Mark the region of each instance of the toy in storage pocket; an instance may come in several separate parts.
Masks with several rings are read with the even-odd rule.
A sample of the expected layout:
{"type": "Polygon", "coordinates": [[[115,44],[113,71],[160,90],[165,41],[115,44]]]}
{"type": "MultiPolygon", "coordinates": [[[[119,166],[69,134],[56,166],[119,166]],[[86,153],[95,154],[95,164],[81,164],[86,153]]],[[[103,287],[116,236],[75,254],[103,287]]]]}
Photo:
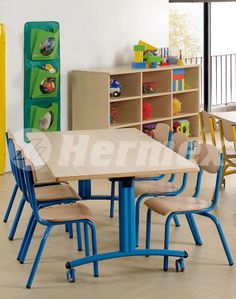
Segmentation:
{"type": "Polygon", "coordinates": [[[59,43],[59,31],[54,32],[52,31],[48,31],[40,29],[36,29],[34,27],[31,31],[31,56],[32,60],[49,60],[58,59],[59,57],[58,45],[59,43]]]}
{"type": "Polygon", "coordinates": [[[31,71],[30,88],[30,97],[33,98],[41,98],[56,97],[58,93],[58,88],[59,84],[58,83],[59,77],[59,73],[49,73],[49,72],[42,69],[36,67],[32,67],[31,71]]]}
{"type": "Polygon", "coordinates": [[[36,106],[31,106],[30,116],[30,120],[31,128],[36,130],[43,131],[56,131],[58,128],[58,103],[54,103],[47,107],[48,108],[36,106]]]}

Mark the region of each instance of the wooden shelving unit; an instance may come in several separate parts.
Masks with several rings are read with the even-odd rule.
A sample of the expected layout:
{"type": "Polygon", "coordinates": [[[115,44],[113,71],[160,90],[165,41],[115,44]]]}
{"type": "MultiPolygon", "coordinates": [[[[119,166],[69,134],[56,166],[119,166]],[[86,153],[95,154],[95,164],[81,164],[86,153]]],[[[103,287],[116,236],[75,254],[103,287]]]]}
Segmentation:
{"type": "Polygon", "coordinates": [[[144,124],[163,122],[168,123],[172,128],[174,120],[185,119],[189,121],[190,125],[190,134],[195,137],[199,135],[199,120],[200,98],[200,65],[186,65],[184,66],[176,66],[160,67],[156,69],[133,69],[128,66],[123,66],[105,69],[76,70],[72,71],[72,130],[85,129],[122,128],[137,128],[142,130],[144,124]],[[173,93],[173,69],[185,68],[185,81],[187,89],[173,93]],[[109,87],[111,78],[117,80],[122,84],[121,95],[118,97],[110,97],[109,87]],[[158,92],[151,94],[143,94],[142,86],[144,82],[156,82],[158,92]],[[142,116],[143,104],[146,100],[151,105],[152,115],[150,119],[144,121],[142,116]],[[173,98],[178,98],[182,103],[182,112],[177,115],[173,115],[173,98]],[[114,123],[110,123],[110,110],[111,104],[117,108],[117,121],[114,123]]]}

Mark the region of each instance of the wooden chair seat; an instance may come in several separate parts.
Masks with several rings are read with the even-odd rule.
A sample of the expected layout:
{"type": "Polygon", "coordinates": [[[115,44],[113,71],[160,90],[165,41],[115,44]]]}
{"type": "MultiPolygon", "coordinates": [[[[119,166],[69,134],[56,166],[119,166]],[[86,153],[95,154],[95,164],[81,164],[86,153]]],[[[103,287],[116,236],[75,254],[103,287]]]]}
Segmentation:
{"type": "Polygon", "coordinates": [[[136,197],[140,196],[142,194],[154,193],[159,194],[165,193],[174,192],[178,190],[178,188],[175,184],[170,182],[154,181],[136,181],[135,183],[135,187],[136,197]]]}
{"type": "Polygon", "coordinates": [[[170,213],[175,212],[181,212],[194,211],[203,209],[208,208],[210,204],[206,201],[201,199],[196,199],[192,197],[188,197],[174,196],[175,197],[161,196],[163,197],[154,198],[150,198],[143,203],[148,207],[148,208],[157,213],[163,216],[168,216],[170,213]]]}
{"type": "Polygon", "coordinates": [[[37,177],[37,184],[43,184],[52,183],[56,183],[56,179],[55,178],[50,171],[46,165],[43,166],[35,167],[35,169],[37,177]]]}
{"type": "Polygon", "coordinates": [[[85,219],[93,221],[94,219],[92,213],[89,208],[85,205],[80,203],[75,203],[73,204],[66,204],[56,205],[44,208],[39,210],[39,214],[42,219],[52,222],[72,221],[81,220],[85,219]]]}
{"type": "Polygon", "coordinates": [[[80,198],[74,189],[72,188],[68,185],[61,185],[57,184],[59,185],[52,185],[35,188],[35,194],[37,201],[46,201],[59,200],[72,199],[79,200],[80,198]]]}

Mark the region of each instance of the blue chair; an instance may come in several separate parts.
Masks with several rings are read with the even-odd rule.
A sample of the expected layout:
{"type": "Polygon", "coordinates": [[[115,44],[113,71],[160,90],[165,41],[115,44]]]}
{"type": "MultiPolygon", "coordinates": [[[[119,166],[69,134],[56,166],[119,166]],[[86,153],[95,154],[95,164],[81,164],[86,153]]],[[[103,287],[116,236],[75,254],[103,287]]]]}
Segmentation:
{"type": "MultiPolygon", "coordinates": [[[[18,190],[22,191],[20,187],[21,183],[16,165],[16,147],[18,147],[16,143],[15,139],[13,135],[9,130],[6,134],[6,138],[9,155],[9,158],[12,172],[15,182],[15,186],[13,190],[9,204],[4,217],[4,222],[7,222],[14,202],[17,194],[18,190]]],[[[41,187],[51,185],[60,185],[50,173],[50,171],[45,167],[47,166],[42,166],[37,169],[37,172],[38,182],[35,187],[41,187]]],[[[22,197],[19,204],[16,215],[14,219],[12,227],[9,236],[9,240],[13,240],[15,235],[16,230],[22,213],[25,203],[24,195],[22,193],[22,197]]],[[[73,235],[71,228],[66,228],[68,229],[70,233],[70,237],[74,236],[73,235]]]]}
{"type": "MultiPolygon", "coordinates": [[[[136,246],[139,247],[139,233],[140,211],[140,207],[142,202],[148,197],[152,196],[156,197],[165,195],[169,195],[174,196],[178,195],[184,191],[186,187],[188,176],[187,172],[183,176],[181,187],[179,187],[174,183],[175,175],[173,174],[167,182],[157,182],[153,181],[145,182],[135,182],[135,188],[137,200],[136,205],[136,246]]],[[[174,133],[172,141],[172,149],[176,152],[184,157],[189,160],[191,155],[191,151],[192,145],[188,140],[186,136],[180,133],[174,133]]],[[[190,226],[191,231],[193,235],[196,245],[203,245],[195,223],[194,219],[191,215],[188,219],[190,226]]],[[[180,225],[179,221],[176,215],[174,218],[175,224],[178,228],[180,225]]]]}
{"type": "MultiPolygon", "coordinates": [[[[146,248],[150,249],[151,219],[151,213],[154,212],[160,215],[167,217],[165,224],[165,229],[164,248],[169,250],[170,223],[174,216],[185,215],[188,219],[193,216],[193,214],[206,217],[213,221],[217,229],[224,249],[226,254],[229,265],[233,265],[234,263],[231,255],[219,221],[216,216],[210,213],[216,206],[218,202],[220,190],[221,182],[223,160],[223,156],[217,148],[211,145],[202,144],[197,148],[196,161],[200,168],[196,184],[196,191],[192,197],[176,196],[168,196],[154,197],[147,200],[143,203],[147,206],[146,239],[146,248]],[[214,193],[212,201],[206,201],[199,198],[198,197],[201,184],[203,170],[210,174],[217,174],[214,193]]],[[[176,261],[176,270],[184,271],[184,267],[183,260],[181,259],[176,261]]],[[[164,257],[164,270],[168,271],[168,257],[164,257]]]]}
{"type": "MultiPolygon", "coordinates": [[[[36,196],[39,203],[57,203],[58,200],[62,201],[62,202],[66,200],[68,202],[80,200],[79,196],[77,194],[69,185],[65,184],[52,183],[47,185],[43,184],[36,184],[36,196]]],[[[24,181],[22,181],[22,167],[17,167],[17,157],[22,155],[22,151],[19,147],[17,151],[16,149],[17,145],[15,143],[13,139],[9,139],[8,142],[9,150],[11,157],[12,165],[17,186],[22,191],[22,197],[19,204],[16,215],[14,219],[12,227],[9,234],[9,240],[13,240],[24,206],[27,201],[27,196],[26,189],[24,185],[24,181]]],[[[70,233],[70,237],[74,236],[73,235],[72,227],[67,227],[70,233]]],[[[18,259],[22,264],[24,259],[21,259],[19,254],[18,259]]]]}
{"type": "MultiPolygon", "coordinates": [[[[172,140],[173,133],[172,132],[170,129],[169,125],[168,125],[164,123],[158,123],[154,131],[154,139],[170,148],[172,140]]],[[[112,179],[110,179],[111,183],[111,193],[110,212],[110,216],[111,218],[114,217],[115,199],[115,183],[116,181],[112,179]]],[[[166,176],[164,175],[158,175],[160,176],[145,178],[138,178],[134,181],[158,181],[164,178],[166,176]]],[[[169,182],[173,182],[175,175],[171,175],[169,182]]]]}
{"type": "MultiPolygon", "coordinates": [[[[32,229],[38,223],[45,226],[46,228],[40,243],[39,248],[34,261],[31,272],[27,281],[26,288],[31,288],[46,242],[51,231],[54,226],[63,225],[69,225],[76,224],[78,234],[80,234],[80,224],[84,224],[85,252],[86,256],[90,256],[89,235],[88,229],[91,228],[92,246],[93,254],[97,254],[96,230],[93,222],[94,218],[90,210],[86,205],[79,203],[71,203],[55,204],[49,205],[48,203],[39,205],[36,196],[34,185],[37,180],[36,173],[31,162],[22,157],[19,157],[18,162],[18,166],[23,167],[23,176],[21,173],[21,180],[25,182],[26,190],[28,196],[27,199],[29,202],[32,209],[32,221],[31,228],[28,234],[28,239],[31,238],[32,229]]],[[[68,270],[67,277],[68,281],[75,282],[75,270],[68,270]]],[[[99,276],[98,267],[98,262],[93,262],[94,277],[99,276]]],[[[80,238],[79,236],[78,241],[79,243],[80,238]]]]}

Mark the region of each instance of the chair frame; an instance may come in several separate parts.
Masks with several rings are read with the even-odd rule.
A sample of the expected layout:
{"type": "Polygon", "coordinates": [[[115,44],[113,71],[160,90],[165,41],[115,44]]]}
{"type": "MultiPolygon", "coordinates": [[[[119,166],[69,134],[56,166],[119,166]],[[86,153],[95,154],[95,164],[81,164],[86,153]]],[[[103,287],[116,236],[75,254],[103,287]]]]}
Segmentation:
{"type": "MultiPolygon", "coordinates": [[[[139,245],[139,233],[140,213],[140,207],[143,200],[148,197],[170,196],[176,196],[180,194],[185,190],[187,183],[188,177],[188,173],[184,173],[183,176],[182,183],[180,187],[177,191],[166,193],[159,193],[161,194],[153,193],[146,193],[139,196],[136,202],[136,211],[135,209],[136,217],[136,247],[140,246],[139,245]]],[[[195,242],[197,246],[201,246],[202,245],[202,241],[195,222],[194,218],[191,216],[187,219],[195,242]]],[[[189,160],[191,155],[192,143],[188,142],[186,158],[187,159],[189,160]]],[[[176,214],[173,218],[176,226],[178,227],[181,225],[176,214]]],[[[171,176],[168,182],[172,182],[174,181],[175,175],[171,175],[171,176]]],[[[195,193],[198,194],[200,190],[196,189],[195,193]]]]}
{"type": "MultiPolygon", "coordinates": [[[[170,223],[173,218],[178,215],[185,215],[187,219],[188,223],[191,218],[194,214],[206,217],[213,221],[217,229],[224,249],[229,264],[231,267],[234,263],[228,246],[221,226],[219,221],[216,216],[210,213],[216,206],[219,199],[222,172],[223,164],[223,156],[221,153],[220,158],[220,163],[219,168],[217,174],[214,195],[211,206],[205,209],[183,212],[185,211],[177,212],[173,212],[169,214],[166,220],[165,226],[164,249],[169,249],[170,231],[170,223]]],[[[149,208],[147,211],[146,234],[146,249],[150,249],[151,224],[151,214],[152,212],[149,208]]],[[[200,170],[198,174],[196,185],[195,194],[194,192],[193,198],[197,198],[199,193],[202,179],[202,175],[203,171],[201,165],[200,170]]],[[[168,269],[168,258],[166,255],[164,258],[164,263],[163,267],[166,272],[168,269]]],[[[180,266],[183,272],[184,268],[180,266]]],[[[177,270],[178,268],[178,264],[176,264],[177,270]]],[[[191,222],[190,227],[191,229],[191,222]]]]}
{"type": "MultiPolygon", "coordinates": [[[[22,172],[22,181],[25,180],[25,184],[27,196],[27,200],[28,200],[32,209],[32,213],[27,230],[28,228],[28,234],[25,234],[25,240],[23,252],[26,254],[28,250],[31,239],[32,239],[33,233],[36,227],[37,223],[46,226],[46,228],[40,243],[33,265],[25,288],[31,288],[44,248],[48,237],[51,231],[54,226],[63,225],[67,225],[72,226],[72,224],[76,224],[78,236],[77,242],[79,248],[81,245],[80,226],[81,222],[84,226],[85,253],[86,257],[90,256],[89,234],[88,229],[89,227],[91,231],[92,241],[92,247],[93,255],[97,254],[97,250],[96,231],[94,223],[88,219],[73,220],[67,221],[53,222],[47,221],[41,218],[40,219],[39,210],[48,206],[57,204],[59,203],[55,201],[50,203],[43,203],[39,205],[35,196],[34,185],[34,181],[31,166],[25,164],[24,158],[22,156],[18,156],[19,167],[23,167],[22,172]]],[[[93,265],[94,275],[95,277],[99,276],[98,266],[98,262],[94,262],[93,265]]],[[[70,276],[68,280],[75,282],[75,275],[73,271],[71,271],[70,276]]],[[[72,201],[65,200],[59,204],[73,203],[72,201]]]]}
{"type": "MultiPolygon", "coordinates": [[[[11,229],[9,235],[9,240],[13,240],[22,213],[26,202],[28,202],[25,181],[24,183],[23,176],[23,158],[21,150],[16,150],[14,142],[10,137],[8,145],[11,157],[11,161],[17,186],[22,191],[22,195],[11,229]]],[[[33,234],[35,229],[35,225],[33,222],[33,216],[31,215],[20,249],[17,258],[18,261],[22,264],[24,263],[33,234]]],[[[57,199],[52,201],[42,202],[42,201],[37,204],[46,205],[58,204],[57,199]]],[[[65,200],[60,200],[59,203],[68,203],[75,202],[75,199],[65,198],[65,200]]],[[[73,233],[72,226],[68,224],[67,228],[70,237],[73,237],[73,233]]],[[[78,233],[78,244],[80,243],[81,245],[81,237],[78,233]]],[[[82,244],[79,248],[79,245],[78,246],[78,250],[82,250],[82,244]]],[[[40,188],[41,185],[37,185],[37,188],[40,188]]],[[[47,186],[47,185],[43,184],[42,186],[47,186]]],[[[48,186],[53,185],[50,183],[48,186]]]]}

